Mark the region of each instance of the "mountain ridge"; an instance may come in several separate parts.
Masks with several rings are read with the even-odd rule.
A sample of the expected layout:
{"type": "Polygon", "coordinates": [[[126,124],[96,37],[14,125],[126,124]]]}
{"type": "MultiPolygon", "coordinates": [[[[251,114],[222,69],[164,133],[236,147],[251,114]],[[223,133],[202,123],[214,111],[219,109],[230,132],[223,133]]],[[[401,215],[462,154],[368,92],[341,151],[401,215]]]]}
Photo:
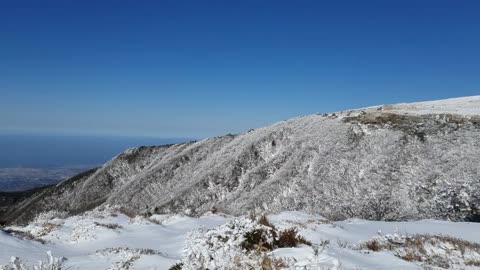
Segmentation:
{"type": "Polygon", "coordinates": [[[34,194],[0,217],[3,223],[27,222],[43,211],[58,210],[76,214],[106,204],[123,206],[125,210],[136,214],[173,213],[197,215],[213,209],[233,214],[241,214],[253,210],[271,212],[287,210],[302,210],[335,219],[354,217],[381,220],[398,220],[416,218],[434,218],[458,220],[478,220],[480,211],[480,172],[476,165],[480,163],[480,95],[446,100],[376,106],[334,113],[316,114],[294,118],[236,135],[226,135],[193,142],[170,145],[132,148],[118,155],[98,169],[78,175],[65,182],[34,194]]]}

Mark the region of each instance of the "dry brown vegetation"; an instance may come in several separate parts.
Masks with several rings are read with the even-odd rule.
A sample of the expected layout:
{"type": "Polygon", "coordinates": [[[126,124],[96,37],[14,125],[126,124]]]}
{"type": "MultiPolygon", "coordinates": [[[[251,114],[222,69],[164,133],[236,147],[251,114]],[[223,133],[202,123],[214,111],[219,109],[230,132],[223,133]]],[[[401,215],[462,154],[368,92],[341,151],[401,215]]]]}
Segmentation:
{"type": "Polygon", "coordinates": [[[388,250],[392,250],[397,247],[401,246],[406,247],[414,247],[417,249],[422,250],[426,243],[430,243],[434,244],[439,242],[448,243],[452,245],[463,254],[466,249],[480,250],[480,244],[468,241],[450,236],[444,235],[415,234],[415,235],[405,237],[405,243],[391,242],[392,241],[386,242],[375,239],[364,242],[364,247],[369,250],[373,251],[388,250]]]}
{"type": "MultiPolygon", "coordinates": [[[[395,251],[396,256],[404,260],[412,262],[420,262],[442,268],[451,268],[451,261],[440,253],[437,254],[435,250],[426,247],[436,247],[439,249],[443,250],[448,254],[452,254],[457,253],[459,258],[463,260],[464,256],[467,252],[480,254],[480,244],[453,237],[445,235],[416,234],[416,235],[403,237],[403,241],[395,241],[382,238],[378,239],[374,239],[367,241],[362,244],[362,248],[364,248],[376,252],[383,250],[390,250],[395,251]]],[[[476,260],[465,260],[464,263],[467,266],[480,266],[480,261],[476,260]]]]}
{"type": "Polygon", "coordinates": [[[270,222],[265,214],[262,214],[259,219],[259,224],[272,228],[275,228],[273,224],[270,222]]]}
{"type": "Polygon", "coordinates": [[[261,215],[258,219],[259,224],[263,225],[266,228],[261,228],[248,232],[244,236],[244,240],[241,245],[244,250],[250,251],[255,250],[259,252],[266,252],[271,251],[277,248],[294,247],[301,245],[307,245],[311,246],[313,244],[302,236],[298,234],[298,229],[295,227],[283,230],[278,230],[268,219],[265,215],[261,215]]]}
{"type": "Polygon", "coordinates": [[[261,257],[258,263],[262,270],[272,270],[286,268],[287,266],[287,264],[283,258],[271,258],[268,256],[264,256],[262,257],[261,257]]]}
{"type": "Polygon", "coordinates": [[[279,234],[277,243],[276,243],[279,248],[288,247],[295,247],[302,244],[311,246],[312,244],[310,241],[306,240],[303,236],[298,234],[298,229],[296,228],[290,228],[280,232],[279,234]]]}
{"type": "Polygon", "coordinates": [[[29,232],[10,229],[5,229],[3,231],[11,235],[19,238],[22,239],[40,242],[41,244],[45,244],[46,242],[46,241],[42,239],[35,236],[29,232]]]}
{"type": "Polygon", "coordinates": [[[95,222],[93,223],[97,226],[103,227],[109,229],[115,230],[117,229],[121,229],[124,228],[120,225],[115,223],[103,223],[95,222]]]}
{"type": "Polygon", "coordinates": [[[48,234],[55,229],[61,227],[61,225],[60,224],[50,223],[46,223],[42,224],[42,230],[38,237],[40,237],[44,236],[48,234]]]}
{"type": "Polygon", "coordinates": [[[167,270],[181,270],[183,265],[182,263],[177,263],[173,265],[167,270]]]}
{"type": "Polygon", "coordinates": [[[467,266],[471,266],[480,267],[480,260],[469,260],[465,262],[466,267],[467,266]]]}
{"type": "Polygon", "coordinates": [[[375,240],[370,240],[365,243],[365,247],[369,250],[376,252],[382,250],[380,249],[385,249],[381,247],[379,242],[378,241],[374,239],[375,240]]]}

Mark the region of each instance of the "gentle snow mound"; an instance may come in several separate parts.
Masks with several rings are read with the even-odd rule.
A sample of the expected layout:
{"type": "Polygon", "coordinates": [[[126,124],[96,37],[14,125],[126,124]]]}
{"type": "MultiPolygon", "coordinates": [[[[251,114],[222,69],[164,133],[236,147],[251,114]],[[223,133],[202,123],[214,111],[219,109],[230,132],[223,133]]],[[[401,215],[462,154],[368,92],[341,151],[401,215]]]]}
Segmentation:
{"type": "Polygon", "coordinates": [[[480,96],[472,96],[470,97],[466,97],[446,99],[442,100],[421,102],[409,103],[403,103],[383,106],[384,109],[390,111],[395,111],[400,113],[419,114],[450,114],[473,115],[480,115],[480,96]]]}

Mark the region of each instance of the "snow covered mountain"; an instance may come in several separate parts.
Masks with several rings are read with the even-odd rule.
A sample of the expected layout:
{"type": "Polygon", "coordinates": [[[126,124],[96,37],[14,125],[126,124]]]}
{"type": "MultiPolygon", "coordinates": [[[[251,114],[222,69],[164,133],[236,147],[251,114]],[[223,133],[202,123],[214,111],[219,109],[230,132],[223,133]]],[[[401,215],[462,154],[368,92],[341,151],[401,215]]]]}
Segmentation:
{"type": "Polygon", "coordinates": [[[183,213],[189,215],[198,215],[214,209],[231,214],[243,214],[254,209],[269,212],[278,212],[286,210],[300,210],[335,220],[356,217],[378,220],[398,220],[416,218],[431,218],[480,221],[480,115],[480,96],[437,101],[378,106],[335,113],[309,115],[288,120],[241,134],[211,138],[196,142],[130,149],[118,155],[101,167],[78,175],[56,186],[42,189],[13,206],[0,217],[3,223],[24,223],[31,220],[39,213],[51,210],[65,211],[71,214],[78,214],[102,205],[121,205],[125,212],[137,214],[183,213]]]}

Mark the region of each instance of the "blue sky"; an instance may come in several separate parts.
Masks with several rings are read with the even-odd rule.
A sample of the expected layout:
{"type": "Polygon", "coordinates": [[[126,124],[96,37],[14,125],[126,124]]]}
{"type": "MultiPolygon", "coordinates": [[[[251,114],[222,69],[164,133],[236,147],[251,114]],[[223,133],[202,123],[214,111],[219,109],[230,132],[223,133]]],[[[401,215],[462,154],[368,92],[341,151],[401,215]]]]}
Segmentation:
{"type": "Polygon", "coordinates": [[[197,1],[71,1],[18,1],[0,0],[0,132],[114,135],[198,138],[239,132],[292,117],[318,112],[326,112],[378,104],[426,100],[480,94],[480,1],[404,1],[197,1]]]}

